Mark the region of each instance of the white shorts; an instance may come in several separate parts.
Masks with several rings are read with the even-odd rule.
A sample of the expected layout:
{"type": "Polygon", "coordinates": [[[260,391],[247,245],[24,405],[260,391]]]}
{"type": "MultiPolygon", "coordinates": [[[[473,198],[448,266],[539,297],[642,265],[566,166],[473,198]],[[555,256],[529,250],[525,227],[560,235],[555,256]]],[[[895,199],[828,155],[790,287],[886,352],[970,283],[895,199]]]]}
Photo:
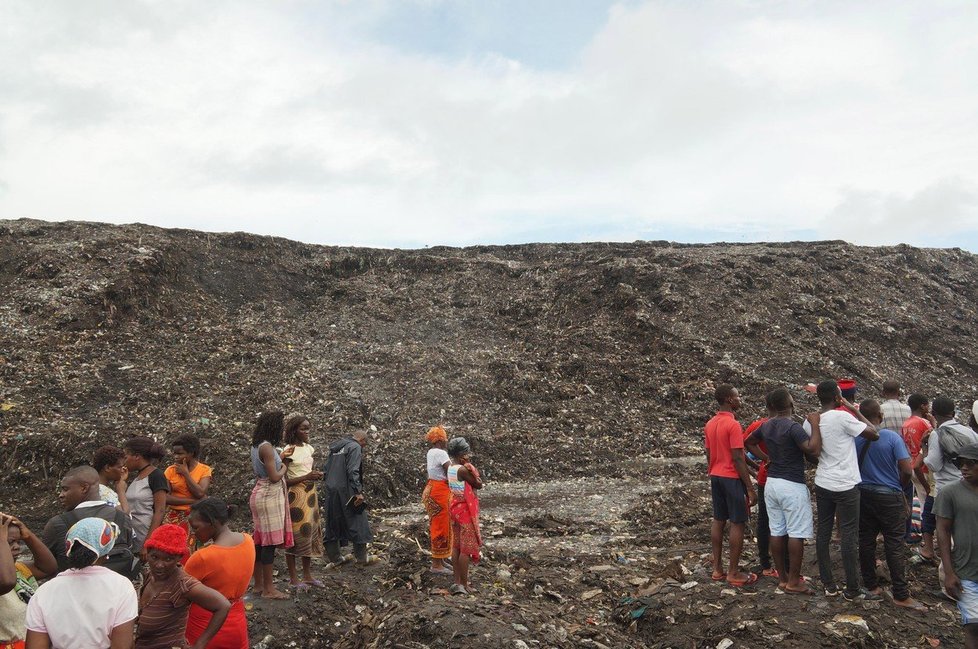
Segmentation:
{"type": "Polygon", "coordinates": [[[776,537],[786,536],[798,539],[809,539],[814,537],[813,515],[809,491],[805,484],[778,478],[768,477],[765,487],[765,502],[769,521],[770,535],[776,537]]]}
{"type": "Polygon", "coordinates": [[[962,589],[962,593],[960,597],[957,601],[957,605],[962,621],[962,625],[974,624],[978,623],[978,582],[961,579],[962,589]]]}

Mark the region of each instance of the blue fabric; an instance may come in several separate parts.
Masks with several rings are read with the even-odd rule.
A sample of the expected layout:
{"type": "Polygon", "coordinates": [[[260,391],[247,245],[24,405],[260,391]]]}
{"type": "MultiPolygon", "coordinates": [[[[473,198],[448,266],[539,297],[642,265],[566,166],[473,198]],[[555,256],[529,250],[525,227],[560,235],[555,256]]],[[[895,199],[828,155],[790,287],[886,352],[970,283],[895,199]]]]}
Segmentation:
{"type": "Polygon", "coordinates": [[[81,520],[74,524],[68,531],[66,535],[66,554],[70,556],[76,544],[82,545],[100,557],[107,556],[114,546],[120,530],[115,524],[98,517],[89,517],[81,520]]]}
{"type": "MultiPolygon", "coordinates": [[[[251,447],[251,457],[254,474],[259,478],[269,478],[263,462],[260,458],[259,451],[261,445],[251,447]]],[[[282,462],[278,450],[273,448],[276,471],[281,470],[282,462]]]]}
{"type": "Polygon", "coordinates": [[[887,429],[881,429],[879,440],[871,442],[861,437],[855,438],[857,457],[861,454],[866,444],[871,444],[860,466],[861,480],[860,487],[869,485],[879,487],[884,487],[897,492],[903,492],[897,462],[911,458],[902,437],[898,433],[887,429]]]}

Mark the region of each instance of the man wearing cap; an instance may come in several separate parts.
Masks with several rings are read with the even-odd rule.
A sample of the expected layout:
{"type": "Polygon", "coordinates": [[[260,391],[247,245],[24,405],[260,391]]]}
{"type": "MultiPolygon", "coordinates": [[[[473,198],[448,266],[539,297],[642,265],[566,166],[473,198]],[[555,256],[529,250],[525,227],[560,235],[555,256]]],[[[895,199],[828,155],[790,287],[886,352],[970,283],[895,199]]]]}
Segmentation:
{"type": "Polygon", "coordinates": [[[74,649],[132,647],[134,640],[134,626],[138,611],[138,599],[132,584],[128,579],[108,569],[104,565],[117,540],[118,529],[114,524],[97,517],[87,517],[77,522],[66,532],[64,542],[70,569],[41,585],[29,601],[26,616],[26,647],[70,647],[74,649]]]}
{"type": "Polygon", "coordinates": [[[119,530],[119,534],[113,545],[112,556],[107,559],[107,567],[127,577],[134,577],[135,563],[132,551],[133,535],[130,517],[101,498],[99,488],[100,483],[98,471],[89,466],[79,466],[68,471],[62,479],[59,500],[65,512],[57,515],[48,520],[42,533],[42,540],[56,558],[59,572],[69,568],[69,561],[66,553],[65,536],[69,528],[80,520],[90,517],[97,517],[115,524],[119,530]]]}
{"type": "Polygon", "coordinates": [[[965,635],[965,648],[978,649],[978,444],[971,444],[960,450],[954,461],[962,475],[961,479],[945,485],[939,490],[934,509],[937,519],[939,553],[945,570],[943,585],[947,593],[957,600],[965,635]]]}

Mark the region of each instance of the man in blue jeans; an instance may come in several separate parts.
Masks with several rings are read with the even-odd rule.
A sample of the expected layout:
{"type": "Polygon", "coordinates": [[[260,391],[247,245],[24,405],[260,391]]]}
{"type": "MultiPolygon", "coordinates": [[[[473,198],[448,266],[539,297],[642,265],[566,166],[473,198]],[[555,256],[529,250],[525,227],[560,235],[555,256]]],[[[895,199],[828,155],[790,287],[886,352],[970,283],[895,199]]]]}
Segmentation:
{"type": "MultiPolygon", "coordinates": [[[[816,551],[820,576],[827,597],[838,596],[840,592],[833,574],[830,552],[830,542],[837,511],[841,530],[841,551],[846,580],[845,588],[842,592],[846,600],[853,601],[867,598],[859,587],[858,544],[859,508],[860,497],[857,485],[861,482],[854,440],[859,435],[874,442],[879,437],[875,426],[865,419],[851,403],[844,399],[836,381],[822,381],[817,387],[816,392],[821,405],[819,424],[822,440],[822,446],[815,478],[815,487],[817,514],[816,551]]],[[[811,433],[811,428],[806,421],[805,430],[811,433]]]]}
{"type": "MultiPolygon", "coordinates": [[[[904,541],[906,523],[910,515],[910,506],[903,490],[911,484],[912,468],[911,457],[901,436],[893,430],[880,428],[878,441],[872,442],[860,437],[855,440],[860,473],[862,478],[860,485],[859,562],[864,584],[872,599],[882,595],[876,570],[877,537],[882,533],[884,540],[884,553],[891,579],[893,603],[898,606],[920,611],[928,610],[925,606],[911,597],[906,577],[906,549],[904,541]]],[[[860,413],[874,425],[882,427],[883,417],[880,405],[876,400],[864,400],[859,407],[860,413]]]]}

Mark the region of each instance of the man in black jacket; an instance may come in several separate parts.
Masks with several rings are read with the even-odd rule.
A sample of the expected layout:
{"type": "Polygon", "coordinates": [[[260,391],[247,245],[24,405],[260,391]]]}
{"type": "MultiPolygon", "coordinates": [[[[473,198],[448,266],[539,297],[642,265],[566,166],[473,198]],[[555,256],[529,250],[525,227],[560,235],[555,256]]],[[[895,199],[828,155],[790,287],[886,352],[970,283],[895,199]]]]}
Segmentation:
{"type": "Polygon", "coordinates": [[[324,548],[333,567],[349,561],[350,557],[341,554],[340,547],[352,542],[354,555],[359,565],[366,565],[377,560],[367,556],[367,544],[373,539],[367,518],[365,498],[362,483],[362,466],[363,450],[367,442],[367,432],[358,430],[349,438],[342,438],[329,446],[330,455],[323,469],[326,507],[324,526],[324,548]]]}
{"type": "Polygon", "coordinates": [[[65,570],[69,567],[65,544],[67,532],[75,523],[84,518],[99,517],[116,525],[119,529],[119,535],[105,566],[128,578],[132,578],[136,572],[132,549],[133,533],[130,518],[112,505],[101,499],[99,495],[99,475],[92,466],[78,466],[67,472],[61,482],[59,500],[66,512],[52,517],[46,524],[42,533],[42,540],[56,558],[59,572],[65,570]]]}

